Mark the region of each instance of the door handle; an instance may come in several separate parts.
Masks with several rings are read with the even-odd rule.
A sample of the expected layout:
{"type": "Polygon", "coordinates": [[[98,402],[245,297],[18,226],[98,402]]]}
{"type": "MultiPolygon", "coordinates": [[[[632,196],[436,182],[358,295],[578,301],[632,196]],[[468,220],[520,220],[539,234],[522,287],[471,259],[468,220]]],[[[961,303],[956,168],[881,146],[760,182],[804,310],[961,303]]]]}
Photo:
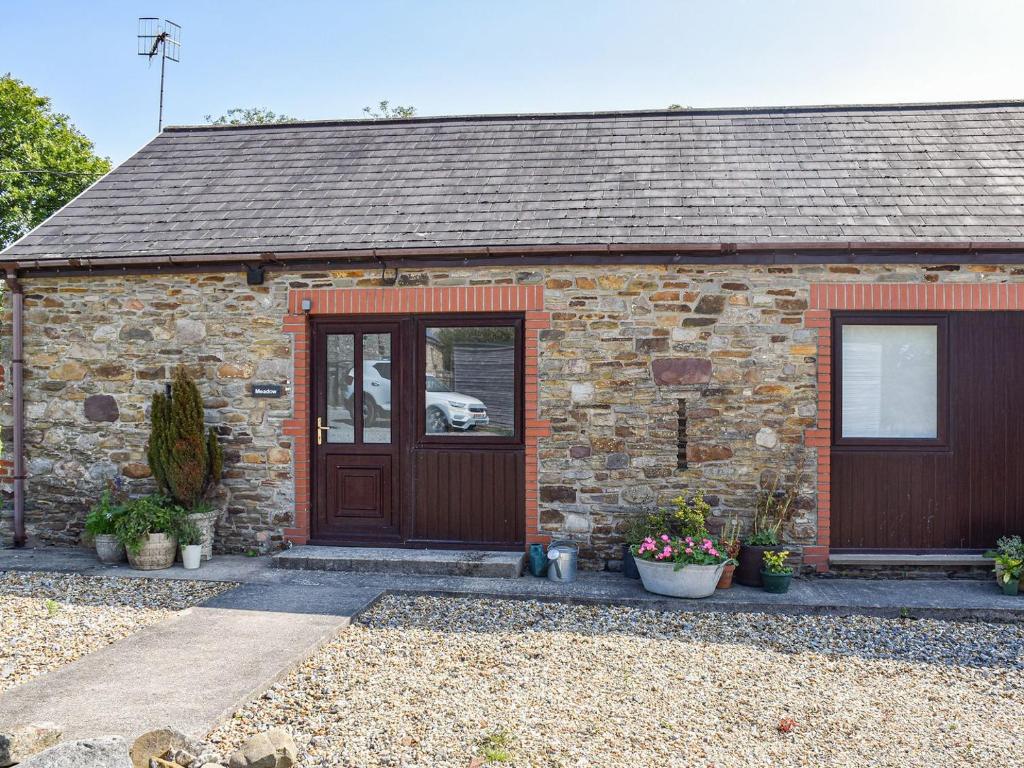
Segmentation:
{"type": "Polygon", "coordinates": [[[375,381],[371,381],[371,386],[375,387],[379,387],[380,386],[379,382],[375,381]]]}
{"type": "Polygon", "coordinates": [[[323,432],[329,431],[330,427],[326,427],[322,425],[322,418],[318,416],[317,420],[316,433],[317,445],[322,445],[323,441],[323,437],[322,436],[323,432]]]}

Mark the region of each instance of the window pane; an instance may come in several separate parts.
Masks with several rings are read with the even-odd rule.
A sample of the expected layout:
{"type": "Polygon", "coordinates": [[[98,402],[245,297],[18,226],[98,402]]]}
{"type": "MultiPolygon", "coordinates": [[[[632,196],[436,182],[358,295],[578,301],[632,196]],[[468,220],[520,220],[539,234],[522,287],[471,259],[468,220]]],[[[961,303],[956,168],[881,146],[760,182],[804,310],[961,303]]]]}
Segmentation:
{"type": "Polygon", "coordinates": [[[842,325],[842,437],[879,438],[934,438],[938,437],[937,387],[938,330],[936,325],[842,325]]]}
{"type": "Polygon", "coordinates": [[[331,443],[354,443],[354,426],[351,407],[354,390],[354,336],[350,334],[333,334],[327,336],[327,376],[328,426],[327,441],[331,443]]]}
{"type": "Polygon", "coordinates": [[[428,434],[449,434],[470,436],[514,436],[516,340],[514,327],[505,326],[485,327],[431,327],[426,329],[426,379],[425,384],[426,430],[428,434]]]}
{"type": "Polygon", "coordinates": [[[387,333],[363,334],[363,443],[391,443],[392,390],[391,383],[391,334],[387,333]]]}

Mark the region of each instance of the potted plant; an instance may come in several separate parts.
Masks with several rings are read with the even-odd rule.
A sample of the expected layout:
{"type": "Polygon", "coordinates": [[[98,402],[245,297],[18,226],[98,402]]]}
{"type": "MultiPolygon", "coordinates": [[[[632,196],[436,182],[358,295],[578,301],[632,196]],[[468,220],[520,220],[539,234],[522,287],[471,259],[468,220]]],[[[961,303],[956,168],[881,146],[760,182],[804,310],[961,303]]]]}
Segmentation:
{"type": "Polygon", "coordinates": [[[782,551],[764,551],[763,556],[763,567],[761,574],[764,590],[770,593],[782,594],[788,592],[794,569],[785,563],[786,559],[789,555],[790,551],[782,551]]]}
{"type": "Polygon", "coordinates": [[[185,569],[190,570],[197,569],[201,566],[203,546],[203,533],[193,520],[191,514],[180,517],[176,530],[176,537],[180,550],[182,562],[185,569]]]}
{"type": "Polygon", "coordinates": [[[85,519],[85,531],[92,538],[98,559],[105,564],[119,564],[126,559],[125,547],[114,533],[117,520],[124,512],[124,504],[115,494],[116,488],[106,487],[102,493],[100,499],[90,510],[85,519]]]}
{"type": "Polygon", "coordinates": [[[734,578],[737,583],[747,586],[758,587],[762,586],[761,574],[764,552],[778,552],[783,548],[780,539],[783,526],[792,518],[796,510],[803,474],[802,459],[798,459],[796,472],[792,484],[785,486],[781,473],[774,472],[766,473],[767,479],[758,490],[755,503],[755,512],[751,534],[743,541],[734,578]]]}
{"type": "MultiPolygon", "coordinates": [[[[1024,564],[1024,542],[1018,534],[1013,536],[1004,536],[997,541],[997,549],[986,552],[985,556],[995,559],[994,567],[997,583],[1005,592],[1012,588],[1007,581],[1013,581],[1012,576],[1008,580],[1003,578],[1005,573],[1013,570],[1013,563],[1017,562],[1024,564]]],[[[1024,585],[1024,572],[1017,575],[1017,592],[1008,592],[1008,594],[1016,594],[1024,585]]],[[[1022,571],[1024,571],[1024,565],[1022,565],[1022,571]]]]}
{"type": "Polygon", "coordinates": [[[184,366],[178,366],[175,372],[169,397],[161,392],[154,395],[151,408],[151,432],[147,452],[149,465],[160,491],[188,512],[190,518],[202,533],[202,557],[207,560],[212,557],[212,547],[217,513],[205,498],[220,481],[223,469],[223,452],[214,429],[205,427],[202,398],[195,383],[184,366]]]}
{"type": "Polygon", "coordinates": [[[681,598],[704,598],[714,593],[724,567],[730,560],[725,554],[719,551],[714,541],[706,537],[702,539],[672,537],[665,533],[657,537],[649,537],[632,549],[644,588],[652,593],[681,598]]]}
{"type": "Polygon", "coordinates": [[[183,511],[164,497],[155,494],[131,500],[125,504],[123,512],[115,521],[114,530],[119,541],[125,546],[130,564],[138,570],[154,570],[168,568],[173,564],[177,547],[175,535],[183,511]]]}
{"type": "Polygon", "coordinates": [[[717,586],[718,589],[728,589],[732,587],[733,578],[741,547],[741,542],[739,533],[740,525],[738,518],[734,517],[723,528],[722,534],[719,540],[719,549],[728,556],[729,560],[724,567],[717,586]]]}
{"type": "Polygon", "coordinates": [[[623,548],[623,572],[626,577],[640,579],[640,574],[636,567],[633,550],[647,538],[656,538],[663,534],[679,537],[688,535],[694,538],[702,538],[707,536],[705,521],[711,510],[710,506],[705,500],[703,490],[699,490],[690,500],[681,495],[673,499],[671,509],[652,511],[635,518],[627,528],[623,548]]]}

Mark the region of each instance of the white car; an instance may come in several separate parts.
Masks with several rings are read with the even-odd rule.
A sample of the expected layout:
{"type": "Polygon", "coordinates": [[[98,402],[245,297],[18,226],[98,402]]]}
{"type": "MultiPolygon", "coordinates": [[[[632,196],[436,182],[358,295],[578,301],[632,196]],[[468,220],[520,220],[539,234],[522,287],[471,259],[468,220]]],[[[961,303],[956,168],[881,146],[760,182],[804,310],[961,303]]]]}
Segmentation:
{"type": "Polygon", "coordinates": [[[426,433],[437,434],[453,430],[467,431],[479,426],[486,426],[489,422],[485,404],[477,398],[452,391],[434,376],[427,375],[425,396],[426,412],[426,433]]]}

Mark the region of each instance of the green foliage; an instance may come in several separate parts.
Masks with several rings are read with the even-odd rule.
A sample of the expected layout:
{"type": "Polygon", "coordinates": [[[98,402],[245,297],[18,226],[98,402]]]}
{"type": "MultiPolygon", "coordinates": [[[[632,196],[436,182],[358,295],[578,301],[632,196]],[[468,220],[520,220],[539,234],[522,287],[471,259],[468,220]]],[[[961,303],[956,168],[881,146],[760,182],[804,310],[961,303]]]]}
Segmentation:
{"type": "Polygon", "coordinates": [[[72,125],[68,116],[52,111],[50,100],[38,94],[33,88],[7,74],[0,76],[0,249],[30,230],[64,205],[110,169],[110,161],[95,154],[92,142],[72,125]]]}
{"type": "Polygon", "coordinates": [[[763,553],[762,558],[765,572],[780,575],[793,573],[793,569],[785,563],[786,558],[790,555],[789,551],[784,550],[776,552],[768,551],[763,553]]]}
{"type": "Polygon", "coordinates": [[[791,482],[787,483],[781,471],[766,473],[768,477],[767,482],[763,481],[755,499],[755,513],[751,535],[745,540],[746,544],[754,546],[777,546],[780,542],[781,532],[785,524],[791,521],[796,513],[800,489],[803,479],[803,458],[802,454],[795,457],[795,467],[791,482]]]}
{"type": "Polygon", "coordinates": [[[514,744],[514,737],[508,731],[498,730],[482,738],[479,742],[480,752],[486,763],[507,763],[512,762],[513,758],[512,748],[514,744]]]}
{"type": "Polygon", "coordinates": [[[125,513],[124,500],[116,496],[114,489],[107,487],[103,491],[99,500],[90,510],[85,520],[85,531],[92,536],[115,534],[115,525],[118,518],[125,513]]]}
{"type": "Polygon", "coordinates": [[[188,509],[194,509],[210,486],[220,481],[223,465],[222,449],[212,428],[207,432],[204,422],[202,399],[197,387],[184,366],[178,366],[174,375],[170,400],[161,393],[154,394],[151,411],[151,431],[148,453],[150,467],[161,491],[169,495],[180,505],[188,509]]]}
{"type": "Polygon", "coordinates": [[[260,107],[252,108],[236,108],[230,109],[222,115],[216,118],[208,114],[204,118],[207,123],[213,125],[246,125],[280,123],[291,123],[298,122],[295,118],[274,112],[268,109],[260,107]]]}
{"type": "Polygon", "coordinates": [[[643,515],[633,520],[626,531],[626,543],[632,545],[639,544],[647,538],[656,538],[664,534],[680,538],[690,537],[696,540],[708,538],[706,520],[711,511],[711,506],[705,501],[705,491],[699,490],[690,500],[681,495],[672,500],[673,509],[660,510],[643,515]]]}
{"type": "Polygon", "coordinates": [[[49,618],[53,618],[60,610],[60,605],[57,601],[48,598],[44,604],[49,618]]]}
{"type": "Polygon", "coordinates": [[[369,117],[376,119],[407,119],[415,116],[416,112],[416,108],[412,106],[392,106],[388,100],[381,100],[375,108],[368,106],[363,108],[363,112],[369,117]]]}
{"type": "Polygon", "coordinates": [[[116,518],[113,532],[131,553],[137,554],[149,534],[162,533],[173,535],[177,532],[180,520],[186,513],[181,507],[163,495],[154,494],[125,502],[123,513],[116,518]]]}
{"type": "Polygon", "coordinates": [[[197,524],[189,519],[186,515],[181,515],[178,520],[175,531],[175,537],[180,545],[185,546],[202,544],[202,532],[197,524]]]}

